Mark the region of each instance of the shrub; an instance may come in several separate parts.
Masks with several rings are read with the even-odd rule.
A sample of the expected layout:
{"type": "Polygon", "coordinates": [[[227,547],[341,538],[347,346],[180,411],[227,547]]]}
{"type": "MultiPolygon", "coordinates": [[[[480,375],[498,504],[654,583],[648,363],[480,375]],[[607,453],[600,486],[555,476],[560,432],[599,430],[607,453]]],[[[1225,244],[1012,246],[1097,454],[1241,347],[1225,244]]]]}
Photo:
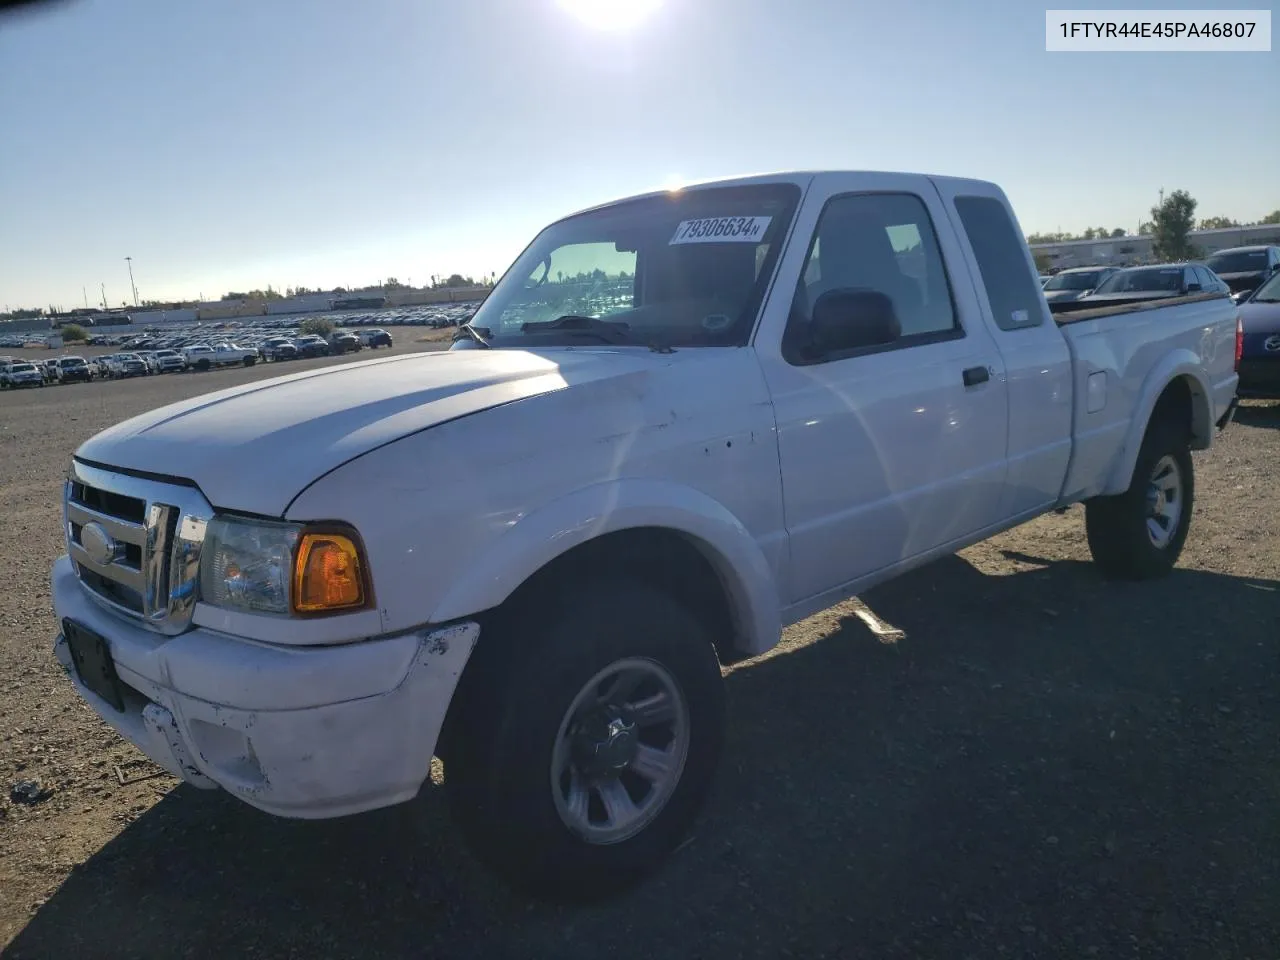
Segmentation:
{"type": "Polygon", "coordinates": [[[335,327],[334,323],[328,319],[320,317],[305,318],[300,324],[299,329],[300,333],[306,335],[314,335],[326,338],[334,331],[335,327]]]}
{"type": "Polygon", "coordinates": [[[76,324],[66,324],[60,330],[64,342],[82,342],[87,341],[88,335],[84,328],[76,324]]]}

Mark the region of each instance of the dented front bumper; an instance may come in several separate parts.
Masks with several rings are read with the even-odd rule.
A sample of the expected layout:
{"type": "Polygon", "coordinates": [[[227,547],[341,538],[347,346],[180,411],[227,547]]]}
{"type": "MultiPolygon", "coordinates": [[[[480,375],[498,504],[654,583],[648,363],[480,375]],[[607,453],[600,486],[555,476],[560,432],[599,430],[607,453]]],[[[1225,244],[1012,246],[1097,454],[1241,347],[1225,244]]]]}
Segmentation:
{"type": "Polygon", "coordinates": [[[336,817],[402,802],[415,796],[429,774],[431,760],[450,699],[480,630],[474,622],[417,631],[393,637],[328,647],[289,647],[258,643],[199,628],[167,639],[100,607],[83,591],[66,556],[53,566],[52,598],[59,624],[66,617],[105,638],[123,689],[123,711],[88,689],[76,673],[65,636],[59,635],[53,650],[80,694],[107,723],[163,768],[200,788],[224,788],[253,806],[276,815],[304,818],[336,817]]]}

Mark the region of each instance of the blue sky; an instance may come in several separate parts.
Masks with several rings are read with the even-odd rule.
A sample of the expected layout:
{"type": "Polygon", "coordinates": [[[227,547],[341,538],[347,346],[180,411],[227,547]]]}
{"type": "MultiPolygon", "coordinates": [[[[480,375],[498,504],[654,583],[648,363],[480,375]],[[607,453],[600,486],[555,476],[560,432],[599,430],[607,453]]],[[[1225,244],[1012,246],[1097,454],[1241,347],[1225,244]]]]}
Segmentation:
{"type": "Polygon", "coordinates": [[[373,284],[390,275],[420,284],[433,273],[502,271],[542,224],[582,206],[685,179],[794,168],[899,169],[992,178],[1006,188],[1027,231],[1137,225],[1162,187],[1188,189],[1200,202],[1198,214],[1253,219],[1280,206],[1280,132],[1273,122],[1280,54],[1051,54],[1044,52],[1044,6],[1006,0],[666,0],[629,31],[602,31],[573,16],[556,0],[72,0],[37,14],[0,16],[0,305],[80,305],[83,285],[93,303],[101,280],[113,305],[129,296],[125,256],[132,256],[142,298],[215,297],[232,288],[373,284]]]}

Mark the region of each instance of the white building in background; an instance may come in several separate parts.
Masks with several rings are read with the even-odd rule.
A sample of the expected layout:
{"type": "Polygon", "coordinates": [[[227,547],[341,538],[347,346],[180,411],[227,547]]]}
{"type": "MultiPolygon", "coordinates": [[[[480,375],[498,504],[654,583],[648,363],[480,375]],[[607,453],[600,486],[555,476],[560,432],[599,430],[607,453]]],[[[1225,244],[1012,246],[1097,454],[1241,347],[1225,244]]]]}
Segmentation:
{"type": "MultiPolygon", "coordinates": [[[[1152,238],[1148,235],[1036,244],[1030,246],[1034,254],[1048,256],[1050,270],[1093,265],[1131,265],[1153,261],[1152,238]]],[[[1234,247],[1264,244],[1280,244],[1280,223],[1251,226],[1191,231],[1189,239],[1205,257],[1219,250],[1234,247]]]]}

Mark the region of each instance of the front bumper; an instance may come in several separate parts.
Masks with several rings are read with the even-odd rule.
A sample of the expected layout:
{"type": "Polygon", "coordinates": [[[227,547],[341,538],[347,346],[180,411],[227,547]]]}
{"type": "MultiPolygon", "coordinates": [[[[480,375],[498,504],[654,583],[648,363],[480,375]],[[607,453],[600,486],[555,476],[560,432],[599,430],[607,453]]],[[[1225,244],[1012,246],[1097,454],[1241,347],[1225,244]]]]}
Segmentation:
{"type": "Polygon", "coordinates": [[[64,636],[57,636],[53,651],[82,698],[121,735],[167,771],[201,788],[222,788],[269,814],[299,818],[331,818],[411,800],[429,775],[430,763],[452,694],[480,631],[475,623],[423,629],[394,637],[326,647],[289,647],[249,641],[199,627],[168,639],[103,609],[83,590],[66,555],[56,561],[51,575],[53,604],[59,623],[68,617],[106,639],[126,696],[122,712],[86,688],[76,675],[64,636]]]}

